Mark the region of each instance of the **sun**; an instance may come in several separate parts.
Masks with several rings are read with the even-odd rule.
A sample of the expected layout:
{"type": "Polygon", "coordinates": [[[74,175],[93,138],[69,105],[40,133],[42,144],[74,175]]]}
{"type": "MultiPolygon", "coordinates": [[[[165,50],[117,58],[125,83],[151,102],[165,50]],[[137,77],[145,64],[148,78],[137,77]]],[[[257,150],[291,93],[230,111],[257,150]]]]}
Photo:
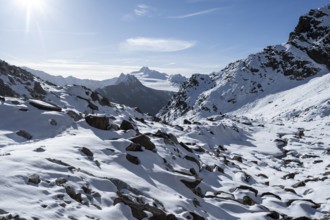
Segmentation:
{"type": "Polygon", "coordinates": [[[40,15],[44,13],[45,5],[46,0],[15,0],[15,4],[19,7],[24,11],[25,11],[26,16],[25,17],[25,26],[26,32],[29,32],[30,30],[31,23],[38,23],[38,18],[40,18],[40,15]]]}
{"type": "Polygon", "coordinates": [[[36,9],[40,9],[40,11],[43,7],[43,2],[46,0],[16,0],[18,5],[19,5],[28,9],[32,10],[36,9]]]}

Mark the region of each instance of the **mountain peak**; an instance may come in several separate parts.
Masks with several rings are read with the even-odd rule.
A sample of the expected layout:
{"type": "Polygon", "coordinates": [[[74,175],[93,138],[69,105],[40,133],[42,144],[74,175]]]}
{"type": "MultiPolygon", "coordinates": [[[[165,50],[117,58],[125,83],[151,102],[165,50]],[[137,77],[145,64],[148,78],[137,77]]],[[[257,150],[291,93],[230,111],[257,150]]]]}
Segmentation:
{"type": "Polygon", "coordinates": [[[134,75],[121,73],[121,74],[117,80],[115,84],[117,85],[121,84],[130,85],[142,85],[141,83],[134,75]]]}
{"type": "Polygon", "coordinates": [[[141,76],[139,77],[147,78],[158,79],[165,80],[169,77],[168,76],[166,73],[162,73],[155,70],[150,69],[149,67],[143,66],[140,70],[132,72],[131,74],[134,75],[141,76]]]}

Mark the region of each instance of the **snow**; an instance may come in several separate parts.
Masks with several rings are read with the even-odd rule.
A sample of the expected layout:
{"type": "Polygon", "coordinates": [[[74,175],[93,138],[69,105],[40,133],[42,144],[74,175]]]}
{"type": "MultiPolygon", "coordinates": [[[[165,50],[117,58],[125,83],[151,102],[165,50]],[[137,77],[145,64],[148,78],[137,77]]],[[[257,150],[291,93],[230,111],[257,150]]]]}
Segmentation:
{"type": "MultiPolygon", "coordinates": [[[[245,61],[239,61],[230,65],[219,75],[196,75],[184,84],[180,92],[190,96],[192,109],[169,123],[165,123],[150,116],[142,114],[129,107],[113,103],[103,106],[91,89],[78,85],[61,87],[50,85],[37,78],[26,80],[14,78],[15,83],[11,83],[7,74],[0,72],[1,79],[17,93],[19,97],[1,97],[0,106],[0,218],[49,219],[125,219],[170,218],[174,216],[178,219],[268,219],[276,218],[283,219],[304,217],[314,219],[325,219],[329,217],[330,205],[329,157],[330,153],[330,73],[323,68],[315,76],[295,81],[289,79],[266,67],[267,76],[249,71],[247,67],[256,67],[266,59],[263,54],[249,56],[245,61]],[[143,133],[156,147],[152,151],[143,146],[135,152],[126,148],[132,144],[132,138],[143,133]],[[85,119],[86,115],[105,116],[112,127],[108,130],[101,130],[91,126],[85,119]],[[227,112],[223,114],[212,112],[201,114],[198,105],[214,104],[216,99],[227,112]],[[265,92],[248,94],[243,90],[254,84],[244,83],[257,77],[262,77],[254,83],[261,83],[265,92]],[[33,82],[38,82],[46,92],[39,100],[33,97],[33,82]],[[233,106],[220,99],[219,95],[230,96],[234,94],[242,95],[233,106]],[[59,106],[62,111],[44,110],[35,107],[31,102],[50,107],[59,106]],[[130,121],[135,129],[119,129],[123,120],[130,121]],[[18,131],[25,131],[31,138],[22,137],[18,131]],[[70,113],[75,112],[79,118],[71,118],[70,113]],[[88,155],[84,149],[88,149],[93,155],[88,155]],[[137,160],[129,161],[128,155],[137,160]],[[236,82],[229,86],[227,82],[236,82]]],[[[276,50],[293,50],[299,59],[307,59],[295,49],[281,44],[276,50]]]]}

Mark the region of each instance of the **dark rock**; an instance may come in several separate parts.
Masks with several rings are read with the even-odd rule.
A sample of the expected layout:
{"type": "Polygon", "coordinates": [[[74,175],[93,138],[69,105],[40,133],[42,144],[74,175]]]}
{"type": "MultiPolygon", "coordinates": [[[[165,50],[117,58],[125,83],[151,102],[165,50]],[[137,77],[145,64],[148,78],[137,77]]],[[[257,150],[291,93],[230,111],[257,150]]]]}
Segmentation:
{"type": "Polygon", "coordinates": [[[199,171],[201,169],[201,165],[200,162],[195,158],[187,155],[183,158],[185,159],[193,162],[197,164],[199,168],[199,171]]]}
{"type": "Polygon", "coordinates": [[[313,164],[322,163],[324,161],[322,160],[317,160],[313,161],[313,164]]]}
{"type": "Polygon", "coordinates": [[[131,130],[129,129],[135,130],[134,126],[129,121],[125,120],[123,120],[120,126],[120,130],[131,130]]]}
{"type": "Polygon", "coordinates": [[[284,179],[294,179],[294,178],[297,173],[290,173],[285,175],[281,178],[284,179]]]}
{"type": "Polygon", "coordinates": [[[66,113],[69,117],[73,118],[74,121],[78,121],[82,119],[83,117],[79,114],[74,111],[70,110],[69,109],[66,113]]]}
{"type": "Polygon", "coordinates": [[[180,145],[181,146],[186,150],[189,152],[193,153],[193,150],[187,146],[187,145],[182,142],[179,143],[180,145]]]}
{"type": "Polygon", "coordinates": [[[286,146],[288,142],[287,141],[286,139],[275,139],[274,141],[279,148],[282,148],[286,146]]]}
{"type": "Polygon", "coordinates": [[[238,186],[235,190],[239,189],[252,191],[253,193],[254,191],[256,197],[258,194],[258,190],[257,190],[252,187],[244,185],[239,185],[241,186],[238,186]]]}
{"type": "Polygon", "coordinates": [[[192,217],[192,220],[205,220],[205,218],[193,212],[189,212],[189,213],[192,217]]]}
{"type": "Polygon", "coordinates": [[[73,187],[74,186],[69,185],[66,185],[65,188],[66,192],[71,198],[80,203],[82,203],[82,200],[81,193],[76,193],[73,187]]]}
{"type": "Polygon", "coordinates": [[[89,148],[83,147],[81,148],[81,152],[85,154],[85,155],[89,157],[93,157],[93,152],[88,149],[89,148]]]}
{"type": "Polygon", "coordinates": [[[191,125],[192,124],[189,120],[185,119],[184,119],[183,123],[186,124],[191,125]]]}
{"type": "Polygon", "coordinates": [[[45,90],[44,90],[39,82],[34,82],[34,86],[32,91],[31,93],[32,97],[37,98],[41,98],[45,96],[47,94],[45,90]]]}
{"type": "Polygon", "coordinates": [[[61,186],[63,186],[67,181],[65,178],[61,177],[59,179],[58,177],[55,181],[56,185],[61,186]]]}
{"type": "Polygon", "coordinates": [[[152,213],[153,216],[148,218],[148,219],[153,220],[167,220],[176,219],[175,216],[171,215],[167,215],[164,211],[157,207],[148,205],[144,203],[138,199],[133,200],[127,196],[122,194],[118,193],[118,198],[114,199],[114,203],[113,204],[115,205],[119,203],[123,203],[128,206],[131,210],[132,214],[135,218],[140,220],[145,218],[146,220],[147,216],[146,212],[152,213]]]}
{"type": "Polygon", "coordinates": [[[109,130],[110,125],[109,122],[109,118],[104,116],[97,116],[89,115],[85,117],[86,122],[91,126],[95,128],[96,128],[103,130],[109,130]]]}
{"type": "Polygon", "coordinates": [[[297,194],[294,189],[289,188],[285,188],[284,191],[291,192],[295,194],[297,194]]]}
{"type": "Polygon", "coordinates": [[[132,163],[137,165],[140,164],[140,161],[138,157],[128,154],[127,153],[126,158],[127,160],[132,163]]]}
{"type": "Polygon", "coordinates": [[[58,125],[57,124],[56,120],[52,119],[49,120],[50,125],[54,126],[58,125]]]}
{"type": "Polygon", "coordinates": [[[261,177],[268,179],[268,176],[264,174],[261,173],[256,176],[261,177]]]}
{"type": "Polygon", "coordinates": [[[280,218],[280,214],[279,213],[275,211],[272,211],[270,212],[265,216],[269,217],[273,219],[279,219],[280,218]]]}
{"type": "Polygon", "coordinates": [[[256,204],[255,201],[248,196],[244,196],[242,200],[242,203],[245,205],[251,206],[255,204],[256,204]]]}
{"type": "Polygon", "coordinates": [[[292,199],[287,201],[287,206],[290,206],[293,202],[297,201],[301,201],[308,202],[314,205],[310,206],[315,209],[319,208],[320,206],[321,208],[321,205],[317,203],[316,203],[313,201],[309,199],[292,199]]]}
{"type": "Polygon", "coordinates": [[[179,180],[190,189],[192,190],[196,188],[202,181],[202,179],[197,179],[194,181],[189,181],[182,179],[183,180],[179,180]]]}
{"type": "Polygon", "coordinates": [[[303,182],[299,182],[291,186],[294,188],[302,187],[306,185],[305,182],[301,181],[303,182]]]}
{"type": "Polygon", "coordinates": [[[28,177],[28,183],[37,184],[39,184],[41,181],[39,175],[35,174],[34,174],[28,177]]]}
{"type": "Polygon", "coordinates": [[[126,151],[143,151],[142,148],[142,146],[140,144],[132,143],[127,147],[126,146],[126,151]]]}
{"type": "Polygon", "coordinates": [[[233,160],[235,160],[241,163],[242,163],[242,157],[240,156],[235,155],[232,159],[233,160]]]}
{"type": "Polygon", "coordinates": [[[281,200],[281,197],[273,193],[269,192],[265,192],[261,194],[260,197],[268,196],[272,196],[280,200],[281,200]]]}
{"type": "Polygon", "coordinates": [[[28,140],[31,140],[32,139],[32,135],[27,132],[23,130],[20,130],[16,132],[17,135],[22,137],[28,140]]]}
{"type": "Polygon", "coordinates": [[[179,143],[176,137],[172,134],[168,134],[159,130],[154,134],[154,136],[159,137],[164,139],[164,143],[167,144],[177,144],[179,143]]]}
{"type": "Polygon", "coordinates": [[[42,147],[39,147],[34,150],[36,152],[44,152],[46,150],[42,147]]]}
{"type": "Polygon", "coordinates": [[[19,96],[14,90],[13,91],[9,85],[5,84],[3,80],[1,78],[0,80],[0,95],[3,96],[13,97],[17,97],[19,96]]]}
{"type": "Polygon", "coordinates": [[[156,147],[151,141],[149,137],[145,135],[141,134],[143,135],[140,135],[130,139],[133,143],[139,144],[144,147],[148,150],[152,150],[151,151],[155,149],[156,147]]]}

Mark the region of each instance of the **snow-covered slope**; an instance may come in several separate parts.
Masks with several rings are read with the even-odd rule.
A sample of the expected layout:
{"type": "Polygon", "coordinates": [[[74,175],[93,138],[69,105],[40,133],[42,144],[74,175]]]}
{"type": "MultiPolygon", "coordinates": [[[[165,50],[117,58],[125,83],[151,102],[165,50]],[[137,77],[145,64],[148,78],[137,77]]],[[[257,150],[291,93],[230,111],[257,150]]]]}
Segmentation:
{"type": "Polygon", "coordinates": [[[78,85],[87,87],[94,90],[110,85],[112,85],[116,83],[118,77],[115,77],[110,79],[102,80],[82,79],[71,76],[65,77],[58,75],[60,76],[55,76],[42,71],[36,70],[26,67],[22,68],[30,72],[34,75],[44,80],[59,86],[74,85],[78,85]]]}
{"type": "MultiPolygon", "coordinates": [[[[247,82],[247,91],[255,91],[256,98],[243,92],[249,100],[232,107],[235,103],[224,102],[222,108],[227,110],[226,114],[212,113],[205,109],[206,114],[189,110],[168,124],[157,118],[142,114],[129,107],[110,102],[99,94],[83,86],[56,86],[41,80],[28,72],[4,62],[0,64],[0,219],[198,219],[224,219],[228,220],[243,219],[330,219],[330,166],[329,161],[330,147],[330,75],[323,64],[317,64],[313,61],[303,66],[304,70],[319,68],[316,73],[304,71],[299,74],[289,74],[289,79],[281,71],[273,81],[273,90],[260,82],[262,89],[255,83],[256,90],[248,86],[256,79],[248,71],[244,73],[241,61],[231,65],[223,73],[228,79],[218,75],[195,75],[184,84],[189,96],[182,96],[177,105],[180,111],[186,111],[185,105],[194,105],[202,90],[204,94],[220,85],[220,81],[224,80],[223,89],[230,78],[247,82]],[[241,67],[247,81],[237,75],[236,65],[241,67]],[[314,75],[306,78],[306,73],[314,75]],[[282,86],[279,90],[275,85],[282,86]]],[[[266,76],[253,70],[267,81],[269,74],[276,72],[267,72],[266,76]]],[[[134,81],[125,76],[118,83],[134,81]]],[[[282,70],[287,70],[290,66],[280,62],[282,70]]],[[[291,70],[296,73],[298,66],[291,70]]]]}
{"type": "Polygon", "coordinates": [[[205,116],[224,113],[239,109],[243,106],[265,96],[286,90],[305,83],[315,76],[320,76],[329,72],[330,48],[330,11],[329,5],[317,10],[313,10],[301,18],[294,32],[290,33],[290,39],[286,44],[274,46],[269,46],[259,53],[250,55],[246,59],[237,61],[228,65],[228,66],[219,72],[211,75],[193,75],[188,81],[184,83],[179,92],[163,110],[160,115],[163,119],[171,121],[183,115],[189,116],[198,114],[205,116]]]}
{"type": "MultiPolygon", "coordinates": [[[[266,123],[264,118],[259,118],[258,111],[252,116],[253,111],[247,114],[250,118],[238,114],[234,116],[214,116],[191,121],[186,120],[177,125],[164,124],[157,119],[140,113],[129,107],[109,103],[98,94],[82,86],[57,87],[46,83],[21,69],[2,63],[1,68],[1,82],[8,87],[2,86],[0,105],[1,122],[0,127],[0,195],[0,217],[4,219],[202,219],[283,219],[307,217],[320,219],[330,212],[329,189],[329,154],[330,134],[325,130],[330,123],[329,116],[325,111],[307,122],[302,120],[297,123],[295,118],[284,120],[280,117],[266,123]]],[[[315,92],[329,92],[327,75],[309,82],[309,87],[297,89],[296,93],[308,88],[315,92]]],[[[205,77],[205,86],[209,83],[205,77]]],[[[293,104],[299,102],[292,99],[293,104]]],[[[284,94],[279,98],[285,98],[284,94]]]]}

